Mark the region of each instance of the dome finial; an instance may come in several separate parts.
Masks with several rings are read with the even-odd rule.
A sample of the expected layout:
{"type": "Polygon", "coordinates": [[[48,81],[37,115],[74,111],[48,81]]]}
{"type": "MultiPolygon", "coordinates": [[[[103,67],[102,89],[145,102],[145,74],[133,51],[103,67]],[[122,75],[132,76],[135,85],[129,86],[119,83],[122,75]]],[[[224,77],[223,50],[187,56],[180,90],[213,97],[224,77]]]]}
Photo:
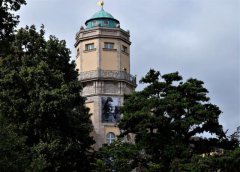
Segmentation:
{"type": "Polygon", "coordinates": [[[102,0],[97,3],[99,7],[100,5],[102,10],[103,10],[104,2],[104,1],[102,0]]]}

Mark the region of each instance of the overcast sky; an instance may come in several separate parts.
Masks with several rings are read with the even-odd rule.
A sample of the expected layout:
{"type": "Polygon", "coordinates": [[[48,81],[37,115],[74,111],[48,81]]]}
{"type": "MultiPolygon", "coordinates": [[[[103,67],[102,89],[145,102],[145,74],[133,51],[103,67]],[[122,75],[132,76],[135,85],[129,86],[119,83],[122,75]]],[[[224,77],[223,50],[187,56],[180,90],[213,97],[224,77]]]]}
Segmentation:
{"type": "MultiPolygon", "coordinates": [[[[104,9],[121,22],[121,28],[130,30],[132,44],[131,47],[131,74],[137,75],[139,80],[151,68],[158,70],[163,74],[178,71],[186,79],[192,77],[204,81],[205,87],[209,90],[209,94],[211,103],[218,105],[223,112],[220,118],[220,122],[224,127],[225,130],[230,128],[230,133],[234,131],[240,124],[240,0],[105,0],[105,4],[104,9]]],[[[66,40],[68,48],[72,50],[72,59],[75,59],[74,42],[76,33],[83,24],[96,12],[101,9],[96,4],[99,0],[29,0],[27,5],[22,8],[18,13],[20,16],[20,26],[30,25],[35,24],[38,28],[44,23],[47,35],[55,35],[60,39],[66,40]]],[[[137,90],[142,88],[140,85],[137,90]]]]}

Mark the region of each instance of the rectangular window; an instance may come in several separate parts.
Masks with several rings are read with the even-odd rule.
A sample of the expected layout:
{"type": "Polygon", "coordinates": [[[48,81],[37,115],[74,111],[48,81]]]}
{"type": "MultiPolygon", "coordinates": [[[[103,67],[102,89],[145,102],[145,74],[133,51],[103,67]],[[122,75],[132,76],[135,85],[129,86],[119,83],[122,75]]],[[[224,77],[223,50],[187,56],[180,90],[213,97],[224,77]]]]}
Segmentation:
{"type": "Polygon", "coordinates": [[[104,48],[107,49],[113,49],[114,47],[114,43],[105,42],[104,44],[104,48]]]}
{"type": "Polygon", "coordinates": [[[98,22],[96,21],[92,21],[92,26],[94,27],[98,25],[98,22]]]}
{"type": "Polygon", "coordinates": [[[88,51],[89,50],[93,50],[94,48],[94,43],[89,43],[91,44],[86,44],[85,46],[85,50],[88,51]]]}
{"type": "Polygon", "coordinates": [[[127,47],[123,45],[122,47],[122,51],[126,53],[127,53],[127,47]]]}
{"type": "Polygon", "coordinates": [[[104,23],[104,25],[108,25],[109,23],[110,22],[105,20],[104,23]]]}

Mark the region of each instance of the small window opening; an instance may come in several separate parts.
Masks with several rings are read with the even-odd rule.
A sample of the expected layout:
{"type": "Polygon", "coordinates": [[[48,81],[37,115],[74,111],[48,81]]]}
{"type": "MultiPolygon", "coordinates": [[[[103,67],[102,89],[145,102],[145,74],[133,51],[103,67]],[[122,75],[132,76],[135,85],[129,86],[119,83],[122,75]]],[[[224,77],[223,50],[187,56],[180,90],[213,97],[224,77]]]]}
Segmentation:
{"type": "Polygon", "coordinates": [[[113,49],[114,47],[114,43],[107,42],[105,43],[104,44],[104,48],[109,49],[113,49]]]}
{"type": "Polygon", "coordinates": [[[86,43],[85,48],[86,51],[94,49],[94,43],[89,43],[91,44],[87,44],[86,43]]]}

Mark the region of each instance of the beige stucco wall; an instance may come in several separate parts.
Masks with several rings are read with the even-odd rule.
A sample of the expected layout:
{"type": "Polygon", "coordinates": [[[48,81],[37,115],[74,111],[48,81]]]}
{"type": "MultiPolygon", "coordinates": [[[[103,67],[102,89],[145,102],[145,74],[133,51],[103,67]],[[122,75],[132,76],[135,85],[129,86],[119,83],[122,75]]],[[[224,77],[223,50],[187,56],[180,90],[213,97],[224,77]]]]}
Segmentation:
{"type": "Polygon", "coordinates": [[[128,73],[130,73],[130,55],[129,57],[130,51],[130,46],[126,43],[123,41],[121,41],[121,47],[120,45],[121,51],[121,70],[125,68],[128,73]],[[123,52],[123,46],[127,47],[127,53],[123,52]]]}
{"type": "Polygon", "coordinates": [[[129,74],[130,72],[130,63],[129,56],[122,52],[121,57],[121,69],[124,69],[124,67],[129,74]]]}
{"type": "Polygon", "coordinates": [[[101,59],[101,69],[104,70],[118,70],[118,64],[119,64],[118,62],[117,51],[107,51],[103,50],[101,54],[102,54],[101,59]]]}
{"type": "Polygon", "coordinates": [[[79,48],[79,55],[77,56],[76,63],[76,67],[79,71],[80,72],[90,71],[93,70],[97,70],[98,62],[98,50],[97,52],[98,44],[98,39],[92,39],[90,40],[84,41],[78,44],[77,48],[76,46],[76,52],[79,48]],[[85,49],[85,45],[92,43],[94,44],[94,50],[86,51],[85,49]]]}
{"type": "Polygon", "coordinates": [[[76,60],[77,69],[81,72],[89,71],[94,70],[100,69],[105,70],[121,70],[121,72],[125,68],[128,73],[130,73],[130,59],[129,55],[130,47],[128,44],[121,40],[114,39],[108,38],[103,38],[99,39],[93,39],[84,41],[79,43],[75,50],[79,49],[79,53],[76,54],[78,54],[76,60]],[[113,50],[104,49],[104,44],[105,42],[109,42],[114,43],[114,47],[113,50]],[[89,51],[85,51],[85,45],[90,43],[94,43],[94,48],[96,49],[89,51]],[[122,47],[123,45],[127,47],[128,53],[126,53],[122,52],[122,47]]]}
{"type": "Polygon", "coordinates": [[[100,41],[101,60],[100,61],[100,69],[105,70],[119,70],[119,66],[118,53],[118,41],[115,39],[103,39],[103,37],[100,41]],[[105,42],[109,42],[114,43],[114,47],[113,50],[108,50],[104,49],[104,44],[105,42]]]}
{"type": "Polygon", "coordinates": [[[93,123],[95,123],[95,121],[96,121],[94,117],[95,117],[94,114],[94,102],[87,102],[86,104],[85,102],[86,107],[87,107],[91,110],[89,112],[91,115],[91,117],[90,117],[93,123]]]}
{"type": "Polygon", "coordinates": [[[83,48],[82,55],[82,72],[94,70],[97,70],[98,58],[97,48],[98,46],[98,40],[96,39],[91,39],[93,40],[84,41],[82,44],[82,50],[83,48]],[[87,44],[91,44],[89,43],[94,43],[94,46],[95,50],[87,51],[85,51],[85,45],[87,44]]]}
{"type": "Polygon", "coordinates": [[[97,70],[97,53],[96,51],[93,51],[89,52],[83,53],[82,58],[82,72],[94,70],[97,70]]]}

